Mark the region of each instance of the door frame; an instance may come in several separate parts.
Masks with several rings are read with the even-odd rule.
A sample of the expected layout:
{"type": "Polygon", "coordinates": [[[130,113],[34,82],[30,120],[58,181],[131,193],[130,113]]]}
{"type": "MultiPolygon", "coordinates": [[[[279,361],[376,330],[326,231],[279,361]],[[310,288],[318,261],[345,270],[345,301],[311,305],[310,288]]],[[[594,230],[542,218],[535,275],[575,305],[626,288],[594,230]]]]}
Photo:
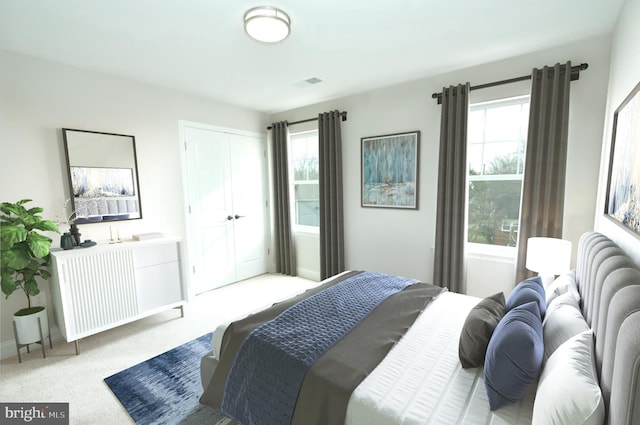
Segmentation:
{"type": "Polygon", "coordinates": [[[270,172],[269,174],[270,167],[268,141],[267,135],[268,134],[231,128],[184,120],[179,120],[179,148],[181,160],[183,195],[184,233],[186,236],[183,246],[183,273],[188,289],[188,300],[196,295],[192,282],[193,270],[194,264],[192,260],[194,247],[192,242],[193,238],[192,225],[191,221],[188,171],[186,149],[185,130],[187,127],[232,134],[259,138],[264,141],[264,161],[266,177],[263,183],[263,190],[268,203],[265,213],[265,243],[268,249],[267,256],[267,270],[271,272],[271,249],[272,245],[271,230],[271,209],[270,172]]]}

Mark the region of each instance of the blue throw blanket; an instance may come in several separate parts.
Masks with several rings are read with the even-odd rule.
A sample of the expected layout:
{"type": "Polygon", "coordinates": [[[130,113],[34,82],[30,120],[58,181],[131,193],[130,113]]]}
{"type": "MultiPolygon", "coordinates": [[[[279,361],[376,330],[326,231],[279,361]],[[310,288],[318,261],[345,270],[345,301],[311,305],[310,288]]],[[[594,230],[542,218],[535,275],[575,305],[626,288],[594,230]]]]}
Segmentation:
{"type": "Polygon", "coordinates": [[[243,343],[234,361],[225,386],[221,409],[223,413],[245,425],[261,425],[290,424],[299,390],[309,367],[383,301],[390,296],[417,282],[416,280],[370,272],[364,272],[347,279],[294,305],[272,320],[256,328],[243,343]]]}

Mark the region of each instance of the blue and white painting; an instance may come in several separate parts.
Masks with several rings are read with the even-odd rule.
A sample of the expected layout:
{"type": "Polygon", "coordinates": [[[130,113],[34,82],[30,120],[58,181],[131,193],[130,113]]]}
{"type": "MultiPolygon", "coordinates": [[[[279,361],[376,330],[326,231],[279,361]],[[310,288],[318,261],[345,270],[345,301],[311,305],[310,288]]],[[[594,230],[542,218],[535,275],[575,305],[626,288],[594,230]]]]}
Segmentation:
{"type": "Polygon", "coordinates": [[[417,209],[418,205],[417,189],[418,175],[418,159],[419,131],[392,135],[362,138],[362,207],[383,207],[417,209]]]}
{"type": "Polygon", "coordinates": [[[615,113],[614,126],[614,139],[612,143],[612,154],[606,210],[607,215],[635,233],[640,233],[640,83],[622,104],[615,113]]]}
{"type": "Polygon", "coordinates": [[[122,197],[135,195],[133,173],[133,169],[129,168],[84,167],[70,166],[72,186],[75,197],[86,198],[109,197],[122,197]]]}
{"type": "Polygon", "coordinates": [[[75,223],[80,224],[111,220],[119,220],[141,218],[139,201],[135,194],[135,186],[133,168],[90,167],[70,166],[71,185],[73,190],[74,202],[75,223]]]}

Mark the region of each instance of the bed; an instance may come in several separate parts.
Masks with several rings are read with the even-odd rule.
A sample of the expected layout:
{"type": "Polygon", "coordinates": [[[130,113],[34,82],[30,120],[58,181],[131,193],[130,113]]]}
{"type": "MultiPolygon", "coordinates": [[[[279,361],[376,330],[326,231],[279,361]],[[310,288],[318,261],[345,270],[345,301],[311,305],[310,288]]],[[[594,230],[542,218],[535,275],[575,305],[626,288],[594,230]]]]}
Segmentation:
{"type": "Polygon", "coordinates": [[[506,300],[501,293],[482,299],[455,293],[409,279],[367,272],[346,272],[324,282],[321,286],[219,326],[214,333],[211,352],[201,359],[202,403],[221,408],[222,412],[243,425],[300,424],[388,425],[393,424],[640,424],[640,271],[630,258],[606,236],[590,231],[580,238],[576,268],[545,287],[535,278],[519,283],[506,300]],[[378,288],[362,298],[352,298],[353,288],[378,288]]]}

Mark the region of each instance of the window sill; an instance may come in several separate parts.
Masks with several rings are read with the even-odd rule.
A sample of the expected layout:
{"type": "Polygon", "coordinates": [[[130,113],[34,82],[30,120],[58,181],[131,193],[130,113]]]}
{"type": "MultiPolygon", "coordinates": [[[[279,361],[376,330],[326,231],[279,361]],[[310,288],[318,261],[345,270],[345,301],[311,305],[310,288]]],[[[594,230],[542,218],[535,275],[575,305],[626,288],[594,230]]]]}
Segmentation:
{"type": "Polygon", "coordinates": [[[309,235],[313,235],[318,236],[319,234],[319,229],[318,227],[308,226],[294,226],[292,230],[294,234],[309,235]]]}
{"type": "Polygon", "coordinates": [[[466,256],[479,259],[498,260],[509,262],[515,261],[517,254],[517,249],[514,247],[510,247],[473,243],[467,243],[466,248],[466,256]]]}

